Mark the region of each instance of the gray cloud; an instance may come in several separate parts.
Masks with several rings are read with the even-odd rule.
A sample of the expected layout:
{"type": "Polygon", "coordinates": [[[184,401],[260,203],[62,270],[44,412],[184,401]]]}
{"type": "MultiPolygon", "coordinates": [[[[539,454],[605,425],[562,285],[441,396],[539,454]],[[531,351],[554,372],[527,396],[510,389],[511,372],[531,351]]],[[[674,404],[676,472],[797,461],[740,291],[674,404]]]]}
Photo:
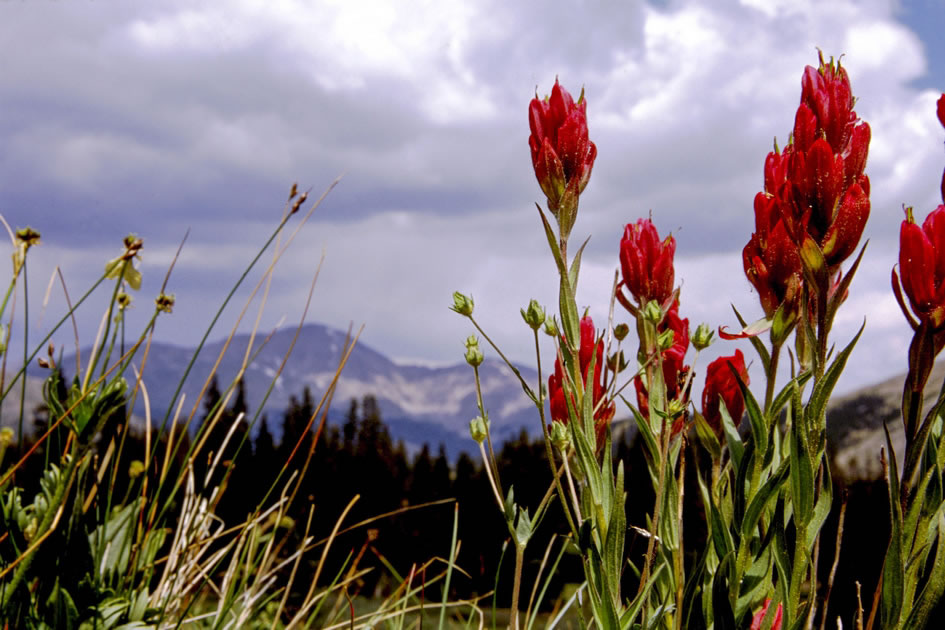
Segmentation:
{"type": "MultiPolygon", "coordinates": [[[[517,314],[532,296],[551,306],[556,302],[554,270],[533,205],[540,196],[528,158],[526,106],[533,93],[547,94],[556,75],[575,93],[586,87],[591,134],[600,151],[573,238],[591,235],[579,299],[602,322],[623,224],[651,212],[662,234],[672,230],[678,239],[685,308],[694,320],[731,324],[728,302],[756,304],[740,269],[739,252],[752,230],[751,203],[775,135],[783,144],[792,126],[804,64],[816,63],[816,47],[845,58],[861,115],[874,129],[869,165],[874,213],[866,234],[873,240],[858,287],[848,307],[883,313],[867,353],[884,352],[904,338],[885,288],[895,255],[902,203],[914,204],[920,217],[935,205],[944,157],[927,77],[942,77],[941,57],[910,11],[893,12],[887,2],[740,2],[721,7],[697,0],[626,4],[617,10],[608,2],[500,3],[439,2],[398,11],[388,3],[338,6],[287,2],[272,6],[243,0],[222,4],[2,3],[0,54],[8,60],[0,93],[0,210],[13,225],[34,224],[46,241],[31,269],[42,292],[55,263],[64,267],[73,293],[95,278],[128,231],[143,235],[145,284],[135,317],[145,318],[176,244],[188,226],[192,236],[169,286],[178,296],[178,310],[158,328],[167,340],[193,343],[215,304],[278,219],[287,189],[294,180],[318,194],[339,172],[347,173],[281,266],[263,322],[296,319],[318,254],[328,254],[310,318],[337,326],[366,321],[365,341],[392,355],[433,361],[459,358],[466,325],[446,308],[454,288],[474,293],[485,322],[521,361],[531,357],[530,339],[517,314]]],[[[871,378],[886,363],[863,361],[858,378],[871,378]]],[[[100,314],[89,309],[80,322],[94,333],[100,314]]],[[[838,324],[841,337],[858,325],[859,314],[838,324]]],[[[63,304],[54,296],[48,312],[63,304]]]]}

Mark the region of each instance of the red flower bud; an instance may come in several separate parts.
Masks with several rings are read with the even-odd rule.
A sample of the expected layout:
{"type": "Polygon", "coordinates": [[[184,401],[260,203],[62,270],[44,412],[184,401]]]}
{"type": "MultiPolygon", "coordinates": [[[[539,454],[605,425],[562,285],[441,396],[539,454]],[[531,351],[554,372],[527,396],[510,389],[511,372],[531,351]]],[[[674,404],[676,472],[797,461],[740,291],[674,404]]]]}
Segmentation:
{"type": "Polygon", "coordinates": [[[529,106],[530,146],[533,165],[537,179],[548,200],[548,208],[559,219],[559,226],[564,237],[569,233],[576,214],[578,196],[587,185],[597,152],[596,145],[589,140],[586,116],[586,102],[583,98],[583,92],[576,105],[569,93],[556,80],[550,98],[532,100],[529,106]]]}
{"type": "MultiPolygon", "coordinates": [[[[915,223],[911,210],[907,209],[907,217],[901,225],[900,240],[899,270],[902,290],[909,299],[912,312],[920,321],[929,321],[934,329],[942,329],[945,322],[945,205],[940,205],[927,217],[921,228],[915,223]]],[[[896,285],[899,280],[894,269],[893,274],[894,290],[899,294],[896,285]]],[[[911,317],[900,298],[900,304],[906,317],[911,321],[911,317]]]]}
{"type": "Polygon", "coordinates": [[[661,304],[669,298],[674,289],[674,272],[673,261],[676,244],[672,235],[661,241],[655,226],[649,219],[640,219],[634,224],[627,224],[620,245],[620,259],[622,274],[622,282],[630,291],[641,307],[651,300],[655,300],[661,304]]]}
{"type": "MultiPolygon", "coordinates": [[[[589,393],[593,396],[595,425],[597,430],[598,448],[602,446],[606,427],[613,418],[616,407],[613,401],[605,400],[603,383],[605,368],[603,357],[604,344],[603,339],[597,337],[591,316],[584,316],[580,323],[580,346],[578,350],[578,359],[584,382],[585,396],[589,393]],[[593,384],[587,382],[591,360],[596,354],[593,384]]],[[[549,376],[548,389],[550,403],[551,419],[567,424],[569,420],[568,408],[564,388],[564,373],[560,360],[556,359],[554,373],[549,376]]],[[[578,405],[572,396],[572,405],[578,405]]]]}
{"type": "Polygon", "coordinates": [[[722,418],[720,408],[720,400],[724,403],[733,421],[737,425],[741,419],[745,408],[744,400],[736,378],[732,371],[733,366],[747,386],[749,379],[742,352],[737,349],[734,355],[720,357],[708,365],[706,369],[706,379],[702,399],[702,415],[718,436],[722,434],[722,418]]]}
{"type": "MultiPolygon", "coordinates": [[[[764,619],[771,602],[770,599],[766,599],[761,609],[753,616],[750,630],[760,630],[764,619]]],[[[770,630],[781,630],[782,626],[782,605],[779,603],[775,613],[772,625],[770,630]]]]}

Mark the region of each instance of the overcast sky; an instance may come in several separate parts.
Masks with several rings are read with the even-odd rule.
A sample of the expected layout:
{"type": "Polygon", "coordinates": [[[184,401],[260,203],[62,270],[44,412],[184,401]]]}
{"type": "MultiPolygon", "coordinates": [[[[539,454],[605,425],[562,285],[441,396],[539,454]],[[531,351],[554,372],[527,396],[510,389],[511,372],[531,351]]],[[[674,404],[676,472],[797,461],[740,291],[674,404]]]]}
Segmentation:
{"type": "MultiPolygon", "coordinates": [[[[345,177],[314,215],[279,268],[263,319],[264,326],[297,322],[319,256],[327,255],[308,319],[337,327],[365,323],[364,342],[399,361],[450,362],[461,360],[468,323],[448,310],[453,289],[474,294],[480,320],[516,360],[530,361],[530,337],[517,312],[532,297],[550,306],[556,303],[555,269],[533,204],[542,196],[529,164],[527,110],[531,97],[549,92],[556,77],[576,95],[585,86],[590,133],[599,153],[571,239],[590,238],[578,299],[603,324],[623,225],[651,212],[659,231],[675,233],[683,317],[735,327],[731,302],[752,320],[762,311],[742,271],[740,252],[753,230],[752,199],[762,185],[763,161],[776,136],[783,145],[792,126],[805,64],[816,65],[818,46],[827,57],[844,55],[859,113],[873,127],[867,172],[873,184],[869,250],[835,329],[834,341],[846,343],[866,316],[867,328],[841,390],[905,371],[909,333],[889,288],[889,272],[896,260],[903,203],[915,206],[919,221],[936,205],[945,152],[933,104],[945,87],[945,13],[939,0],[792,1],[787,0],[607,2],[395,1],[72,2],[0,0],[0,211],[13,227],[32,225],[44,238],[30,260],[31,319],[35,322],[54,266],[61,266],[73,298],[93,281],[129,231],[142,236],[144,284],[134,316],[146,318],[177,244],[189,227],[191,234],[169,284],[178,305],[158,326],[159,340],[195,344],[231,284],[277,222],[291,182],[319,193],[342,172],[345,177]]],[[[90,341],[107,298],[105,292],[78,319],[90,341]]],[[[54,291],[39,328],[62,314],[61,291],[54,291]]],[[[735,349],[729,342],[715,344],[709,357],[735,349]]],[[[232,315],[214,336],[226,334],[232,315]]]]}

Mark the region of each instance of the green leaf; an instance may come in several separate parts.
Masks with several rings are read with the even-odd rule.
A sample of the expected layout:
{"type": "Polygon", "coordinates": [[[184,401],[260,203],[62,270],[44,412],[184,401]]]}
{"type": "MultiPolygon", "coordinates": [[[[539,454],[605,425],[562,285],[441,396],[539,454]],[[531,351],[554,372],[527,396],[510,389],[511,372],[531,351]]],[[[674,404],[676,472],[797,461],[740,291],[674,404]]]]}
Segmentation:
{"type": "Polygon", "coordinates": [[[95,559],[95,566],[101,569],[100,579],[107,581],[113,576],[120,576],[126,571],[132,546],[136,520],[140,505],[140,499],[125,506],[113,513],[88,536],[89,544],[95,559]]]}
{"type": "Polygon", "coordinates": [[[714,431],[699,411],[695,410],[693,413],[695,420],[696,435],[703,446],[710,454],[713,460],[720,460],[721,456],[721,445],[714,431]]]}
{"type": "Polygon", "coordinates": [[[722,427],[731,456],[731,458],[736,470],[740,469],[745,448],[737,429],[725,405],[720,405],[719,409],[722,420],[722,427]]]}
{"type": "Polygon", "coordinates": [[[823,476],[823,482],[820,493],[815,504],[809,525],[807,529],[807,549],[810,554],[814,547],[817,536],[830,513],[833,505],[833,487],[830,472],[830,467],[826,462],[822,462],[823,476]]]}
{"type": "Polygon", "coordinates": [[[746,509],[741,528],[741,536],[747,538],[751,537],[766,506],[772,500],[777,498],[781,487],[789,477],[788,460],[785,460],[776,472],[765,481],[757,491],[746,509]]]}
{"type": "Polygon", "coordinates": [[[780,414],[781,409],[790,401],[794,386],[801,388],[813,375],[813,371],[805,371],[787,383],[774,398],[769,413],[769,417],[772,426],[780,414]]]}
{"type": "Polygon", "coordinates": [[[801,433],[804,429],[796,421],[792,426],[790,433],[790,454],[789,461],[791,481],[792,500],[795,516],[801,523],[809,523],[814,503],[815,482],[811,454],[801,433]]]}
{"type": "Polygon", "coordinates": [[[722,558],[714,577],[712,587],[712,604],[715,630],[738,630],[732,604],[729,598],[730,590],[729,586],[733,579],[732,572],[734,565],[734,553],[729,553],[722,558]]]}
{"type": "MultiPolygon", "coordinates": [[[[767,424],[765,421],[764,414],[753,395],[743,380],[741,376],[733,366],[729,363],[729,368],[736,379],[739,388],[743,396],[746,408],[752,428],[753,440],[755,444],[756,456],[764,458],[768,445],[767,424]]],[[[722,401],[720,408],[725,406],[722,401]]]]}
{"type": "Polygon", "coordinates": [[[927,627],[928,618],[945,593],[945,515],[939,511],[935,528],[937,532],[936,553],[928,578],[918,597],[904,628],[919,630],[927,627]]]}
{"type": "Polygon", "coordinates": [[[890,540],[883,568],[882,601],[881,612],[882,628],[898,628],[902,611],[905,579],[904,572],[902,537],[902,517],[899,499],[898,468],[888,429],[884,421],[884,426],[889,454],[889,464],[887,470],[887,484],[889,492],[891,524],[890,540]]]}
{"type": "Polygon", "coordinates": [[[858,332],[854,338],[834,360],[824,375],[815,386],[808,404],[808,417],[811,422],[818,422],[817,426],[823,426],[823,420],[827,403],[835,385],[840,376],[853,349],[865,328],[865,319],[858,332]]]}
{"type": "Polygon", "coordinates": [[[576,294],[578,284],[580,265],[583,251],[590,239],[589,235],[578,249],[572,261],[569,276],[571,290],[576,294]]]}

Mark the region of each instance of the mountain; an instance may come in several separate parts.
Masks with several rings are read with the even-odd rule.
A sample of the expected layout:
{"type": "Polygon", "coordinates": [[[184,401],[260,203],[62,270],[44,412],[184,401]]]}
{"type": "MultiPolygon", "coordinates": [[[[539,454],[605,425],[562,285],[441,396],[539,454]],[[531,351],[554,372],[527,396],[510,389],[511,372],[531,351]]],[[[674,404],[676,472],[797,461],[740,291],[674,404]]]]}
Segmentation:
{"type": "MultiPolygon", "coordinates": [[[[478,414],[473,369],[464,363],[441,368],[398,364],[360,341],[354,348],[338,380],[328,418],[339,422],[347,411],[351,400],[374,394],[394,439],[404,439],[408,446],[444,443],[452,458],[462,450],[477,450],[468,433],[468,422],[478,414]]],[[[254,413],[272,384],[272,390],[262,409],[269,417],[269,426],[278,436],[283,412],[289,407],[290,397],[301,398],[304,387],[309,387],[316,404],[333,379],[347,338],[344,332],[317,324],[304,325],[280,374],[279,369],[290,349],[296,330],[279,330],[266,340],[264,335],[256,335],[244,378],[248,408],[254,413]]],[[[534,435],[540,426],[537,412],[511,371],[499,360],[486,360],[480,367],[481,386],[495,440],[504,441],[526,428],[534,435]]],[[[174,393],[195,349],[155,342],[150,347],[143,371],[153,423],[160,425],[174,397],[174,393]]],[[[207,344],[199,354],[183,388],[184,402],[181,419],[194,413],[194,424],[205,413],[197,397],[225,345],[224,340],[207,344]]],[[[237,376],[251,336],[238,334],[231,341],[216,370],[221,391],[237,376]]],[[[517,366],[528,383],[537,384],[537,372],[529,367],[517,366]]],[[[139,417],[146,417],[140,395],[134,411],[139,417]]],[[[61,365],[74,365],[74,358],[66,357],[61,365]]],[[[134,364],[141,368],[141,351],[134,364]]],[[[90,351],[82,350],[83,361],[90,351]]]]}
{"type": "MultiPolygon", "coordinates": [[[[827,416],[827,442],[832,454],[833,469],[848,481],[877,479],[881,477],[880,448],[886,449],[886,441],[883,423],[887,424],[900,467],[904,457],[905,439],[901,415],[902,388],[907,375],[903,374],[830,401],[827,416]]],[[[935,364],[924,393],[923,414],[929,411],[936,401],[945,377],[945,361],[935,364]]]]}
{"type": "MultiPolygon", "coordinates": [[[[473,370],[464,363],[443,367],[399,365],[364,343],[356,344],[338,382],[328,415],[332,421],[341,422],[352,400],[374,395],[394,439],[403,439],[412,450],[425,442],[435,446],[443,442],[452,459],[462,450],[473,452],[477,448],[468,435],[468,421],[478,415],[473,370]]],[[[883,422],[887,422],[900,462],[904,444],[899,408],[904,374],[831,400],[827,416],[828,447],[835,472],[848,480],[875,479],[881,475],[879,452],[885,445],[883,422]]],[[[304,387],[309,387],[316,403],[330,384],[342,354],[347,334],[318,324],[303,325],[296,343],[263,408],[277,437],[290,396],[301,397],[304,387]]],[[[511,371],[499,360],[486,360],[480,368],[482,391],[496,443],[515,436],[523,428],[535,436],[539,428],[538,414],[511,371]]],[[[160,425],[195,349],[155,342],[151,346],[143,372],[153,423],[160,425]]],[[[267,342],[261,335],[256,338],[244,379],[250,411],[257,410],[286,356],[295,334],[295,329],[275,332],[267,342]]],[[[182,419],[194,412],[195,424],[204,413],[198,395],[226,343],[219,341],[204,346],[183,389],[182,419]]],[[[217,370],[221,390],[237,375],[251,337],[237,334],[230,343],[217,370]]],[[[43,370],[33,367],[28,383],[25,407],[28,417],[40,400],[43,370]]],[[[10,427],[18,416],[20,388],[18,384],[3,403],[2,425],[10,427]]],[[[945,375],[945,362],[935,367],[926,392],[926,410],[933,404],[945,375]]],[[[529,367],[517,366],[528,383],[537,385],[537,373],[529,367]]],[[[140,395],[134,411],[139,418],[146,416],[140,395]]],[[[620,422],[631,436],[636,433],[632,422],[620,422]]],[[[63,366],[74,365],[74,358],[66,357],[63,366]]],[[[83,350],[83,360],[90,354],[83,350]]]]}

